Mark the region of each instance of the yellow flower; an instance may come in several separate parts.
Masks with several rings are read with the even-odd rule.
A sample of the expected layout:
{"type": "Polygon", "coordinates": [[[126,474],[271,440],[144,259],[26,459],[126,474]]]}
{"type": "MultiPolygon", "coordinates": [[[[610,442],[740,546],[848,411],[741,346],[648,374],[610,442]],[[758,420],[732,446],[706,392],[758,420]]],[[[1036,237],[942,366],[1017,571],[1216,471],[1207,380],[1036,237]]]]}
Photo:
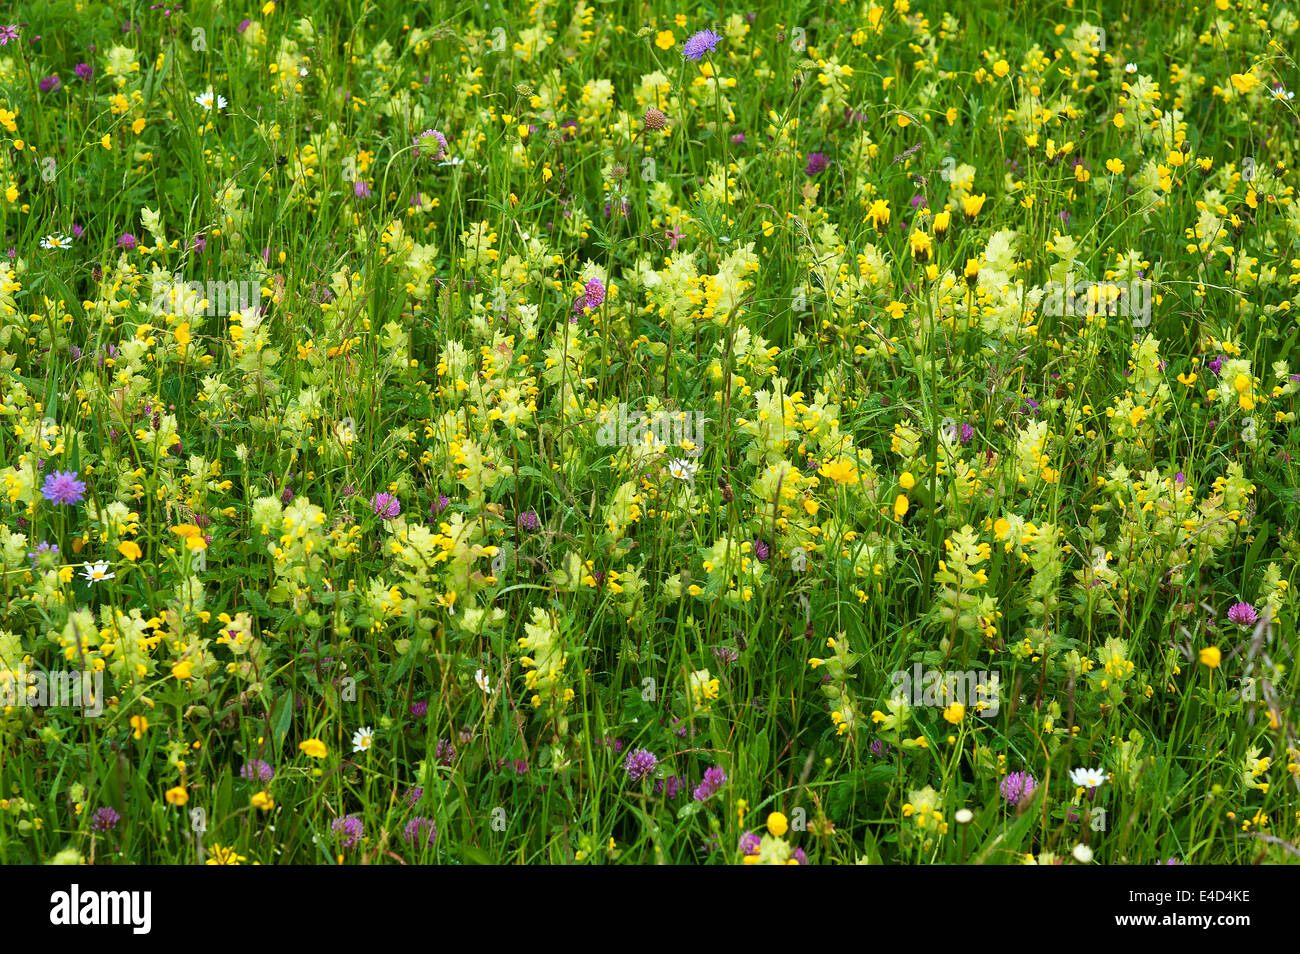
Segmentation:
{"type": "Polygon", "coordinates": [[[112,144],[111,135],[106,133],[101,139],[100,142],[104,149],[111,150],[112,144]]]}
{"type": "Polygon", "coordinates": [[[1245,95],[1259,85],[1259,80],[1252,71],[1245,74],[1232,74],[1230,78],[1231,83],[1238,94],[1245,95]]]}
{"type": "Polygon", "coordinates": [[[955,725],[960,723],[964,717],[965,709],[963,704],[954,702],[942,711],[944,719],[950,723],[955,725]]]}
{"type": "Polygon", "coordinates": [[[274,807],[274,798],[266,791],[260,791],[252,796],[250,800],[252,805],[263,811],[268,811],[274,807]]]}
{"type": "Polygon", "coordinates": [[[328,753],[327,747],[320,739],[312,738],[299,743],[299,749],[312,758],[325,758],[328,753]]]}
{"type": "Polygon", "coordinates": [[[899,494],[894,503],[893,509],[895,517],[900,520],[905,517],[909,509],[909,501],[905,494],[899,494]]]}
{"type": "Polygon", "coordinates": [[[900,485],[906,490],[912,489],[915,485],[915,479],[911,472],[907,471],[902,474],[899,479],[900,485]]]}
{"type": "Polygon", "coordinates": [[[788,830],[788,819],[782,812],[774,812],[768,815],[766,824],[769,832],[776,837],[782,837],[788,830]]]}
{"type": "Polygon", "coordinates": [[[993,69],[994,73],[999,77],[1005,77],[1010,71],[1010,66],[1004,59],[1000,59],[994,64],[993,69]]]}
{"type": "Polygon", "coordinates": [[[142,555],[141,548],[134,541],[124,541],[118,545],[118,552],[125,558],[131,561],[137,561],[142,555]]]}
{"type": "Polygon", "coordinates": [[[173,667],[170,674],[177,679],[182,680],[192,678],[192,660],[185,659],[173,667]]]}
{"type": "Polygon", "coordinates": [[[201,551],[208,547],[201,529],[197,526],[192,524],[181,524],[171,528],[172,531],[185,539],[186,548],[195,551],[201,551]]]}
{"type": "Polygon", "coordinates": [[[1221,661],[1221,652],[1218,647],[1213,646],[1201,649],[1199,657],[1201,663],[1212,669],[1218,668],[1221,661]]]}
{"type": "Polygon", "coordinates": [[[133,133],[137,135],[145,128],[146,122],[145,118],[141,117],[133,121],[131,128],[133,133]]]}
{"type": "Polygon", "coordinates": [[[857,476],[853,465],[843,460],[839,460],[824,465],[817,471],[820,475],[839,483],[849,483],[856,482],[857,476]]]}
{"type": "Polygon", "coordinates": [[[932,240],[928,233],[920,230],[914,230],[909,237],[910,250],[913,257],[920,262],[924,262],[928,259],[932,246],[932,240]]]}
{"type": "Polygon", "coordinates": [[[1111,158],[1106,161],[1105,166],[1108,172],[1118,175],[1123,173],[1125,169],[1124,163],[1117,158],[1111,158]]]}
{"type": "Polygon", "coordinates": [[[188,793],[183,785],[178,785],[166,791],[165,798],[168,804],[179,806],[184,806],[188,800],[188,793]]]}
{"type": "Polygon", "coordinates": [[[1125,125],[1126,120],[1124,115],[1122,112],[1116,114],[1112,121],[1115,128],[1122,129],[1125,125]]]}
{"type": "Polygon", "coordinates": [[[149,724],[147,718],[139,715],[135,715],[130,718],[129,723],[133,731],[133,736],[137,739],[141,738],[147,729],[149,724]]]}
{"type": "Polygon", "coordinates": [[[963,211],[967,219],[974,219],[980,212],[986,200],[986,194],[982,194],[978,196],[970,195],[962,197],[963,211]]]}
{"type": "Polygon", "coordinates": [[[655,41],[655,45],[662,50],[667,50],[671,48],[675,45],[675,37],[672,31],[668,30],[663,30],[658,33],[655,41]]]}

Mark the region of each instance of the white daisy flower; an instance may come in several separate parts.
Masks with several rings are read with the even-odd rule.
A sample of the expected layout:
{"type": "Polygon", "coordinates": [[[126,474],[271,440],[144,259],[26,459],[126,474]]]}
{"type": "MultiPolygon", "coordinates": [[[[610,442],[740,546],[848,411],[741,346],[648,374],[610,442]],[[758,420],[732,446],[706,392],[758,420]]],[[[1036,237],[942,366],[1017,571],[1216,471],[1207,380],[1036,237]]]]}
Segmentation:
{"type": "Polygon", "coordinates": [[[106,562],[94,563],[96,564],[84,563],[85,569],[81,575],[86,579],[92,583],[114,578],[116,573],[108,572],[108,565],[106,562]]]}
{"type": "Polygon", "coordinates": [[[696,465],[684,459],[675,459],[670,462],[669,467],[670,475],[676,479],[683,481],[693,481],[696,470],[696,465]]]}
{"type": "Polygon", "coordinates": [[[1273,87],[1273,92],[1275,99],[1282,100],[1293,100],[1296,93],[1287,91],[1284,86],[1278,84],[1273,87]]]}
{"type": "Polygon", "coordinates": [[[227,107],[227,100],[222,96],[216,95],[210,90],[195,97],[195,102],[206,110],[211,110],[215,101],[216,107],[219,109],[227,107]]]}
{"type": "Polygon", "coordinates": [[[371,727],[366,726],[358,729],[354,734],[352,738],[353,752],[360,752],[368,750],[372,747],[374,739],[373,731],[371,727]]]}
{"type": "Polygon", "coordinates": [[[1129,74],[1133,74],[1137,72],[1138,68],[1136,64],[1132,62],[1128,62],[1125,66],[1125,72],[1129,74]]]}
{"type": "Polygon", "coordinates": [[[1070,771],[1070,779],[1074,785],[1090,789],[1099,787],[1107,781],[1107,775],[1102,769],[1077,768],[1070,771]]]}
{"type": "Polygon", "coordinates": [[[439,163],[440,166],[459,166],[463,164],[465,160],[459,156],[453,156],[439,163]]]}
{"type": "Polygon", "coordinates": [[[40,244],[43,249],[58,250],[67,249],[71,247],[71,240],[66,235],[60,234],[51,234],[44,237],[40,244]]]}
{"type": "Polygon", "coordinates": [[[489,694],[491,693],[490,682],[488,677],[484,670],[478,669],[475,675],[475,681],[482,692],[489,694]]]}

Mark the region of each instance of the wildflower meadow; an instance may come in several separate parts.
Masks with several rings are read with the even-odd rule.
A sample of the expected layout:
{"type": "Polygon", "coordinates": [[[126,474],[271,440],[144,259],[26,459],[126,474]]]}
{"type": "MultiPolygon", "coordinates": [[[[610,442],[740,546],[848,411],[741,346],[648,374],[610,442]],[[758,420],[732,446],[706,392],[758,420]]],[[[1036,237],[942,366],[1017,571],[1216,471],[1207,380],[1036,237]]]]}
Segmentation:
{"type": "Polygon", "coordinates": [[[820,0],[793,4],[494,2],[16,0],[0,19],[0,862],[12,865],[845,865],[1284,865],[1300,859],[1300,693],[1296,664],[1300,537],[1300,102],[1300,17],[1290,2],[820,0]]]}

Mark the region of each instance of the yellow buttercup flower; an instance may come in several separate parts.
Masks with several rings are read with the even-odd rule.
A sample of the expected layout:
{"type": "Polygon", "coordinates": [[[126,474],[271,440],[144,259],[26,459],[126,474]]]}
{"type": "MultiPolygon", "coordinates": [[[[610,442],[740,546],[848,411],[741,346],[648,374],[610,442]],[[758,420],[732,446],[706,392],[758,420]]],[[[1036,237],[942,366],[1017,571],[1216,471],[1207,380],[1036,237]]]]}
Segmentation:
{"type": "Polygon", "coordinates": [[[324,758],[329,754],[326,746],[320,739],[312,738],[299,743],[298,748],[312,758],[324,758]]]}
{"type": "Polygon", "coordinates": [[[774,812],[768,815],[766,825],[769,832],[776,837],[782,837],[788,830],[788,819],[782,812],[774,812]]]}
{"type": "Polygon", "coordinates": [[[1218,647],[1212,646],[1201,649],[1199,655],[1200,662],[1210,668],[1215,669],[1219,667],[1221,660],[1221,652],[1218,647]]]}

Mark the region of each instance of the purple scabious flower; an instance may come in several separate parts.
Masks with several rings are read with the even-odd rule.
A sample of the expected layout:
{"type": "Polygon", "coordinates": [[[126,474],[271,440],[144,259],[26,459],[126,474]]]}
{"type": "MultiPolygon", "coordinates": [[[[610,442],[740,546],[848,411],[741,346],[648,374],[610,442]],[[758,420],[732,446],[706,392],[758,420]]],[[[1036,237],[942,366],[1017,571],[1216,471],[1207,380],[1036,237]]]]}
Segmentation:
{"type": "Polygon", "coordinates": [[[437,830],[433,820],[423,816],[415,816],[406,825],[403,834],[404,840],[413,844],[426,843],[432,846],[437,836],[437,830]]]}
{"type": "Polygon", "coordinates": [[[637,782],[649,776],[655,769],[659,760],[649,751],[645,749],[634,749],[628,753],[624,761],[625,768],[630,781],[637,782]]]}
{"type": "Polygon", "coordinates": [[[828,167],[829,163],[828,157],[825,154],[818,152],[808,154],[805,169],[805,174],[811,177],[819,174],[824,171],[828,167]]]}
{"type": "Polygon", "coordinates": [[[331,826],[332,833],[343,848],[351,848],[359,844],[364,836],[364,823],[355,815],[348,815],[334,820],[331,826]]]}
{"type": "Polygon", "coordinates": [[[724,771],[716,766],[706,770],[702,781],[693,791],[693,800],[701,802],[705,801],[717,792],[727,781],[724,771]]]}
{"type": "Polygon", "coordinates": [[[1207,364],[1208,370],[1217,377],[1221,373],[1221,369],[1223,360],[1223,356],[1217,356],[1207,364]]]}
{"type": "Polygon", "coordinates": [[[249,780],[255,779],[263,783],[269,782],[275,774],[272,766],[263,759],[246,760],[239,773],[241,778],[249,780]]]}
{"type": "Polygon", "coordinates": [[[1229,608],[1227,615],[1229,621],[1240,626],[1247,626],[1254,625],[1258,620],[1258,613],[1251,604],[1239,600],[1229,608]]]}
{"type": "Polygon", "coordinates": [[[693,35],[684,43],[683,56],[689,60],[698,60],[705,55],[714,51],[721,40],[721,36],[710,30],[702,30],[693,35]]]}
{"type": "Polygon", "coordinates": [[[84,80],[88,80],[92,74],[92,67],[85,63],[80,63],[75,66],[74,71],[75,75],[84,80]]]}
{"type": "Polygon", "coordinates": [[[1000,785],[1000,791],[1004,799],[1012,806],[1016,806],[1030,797],[1036,788],[1037,783],[1030,773],[1024,772],[1013,772],[1004,777],[1000,785]]]}
{"type": "Polygon", "coordinates": [[[58,471],[47,475],[41,490],[43,496],[48,502],[65,505],[78,504],[83,498],[87,487],[84,483],[76,479],[76,474],[71,471],[58,471]]]}
{"type": "Polygon", "coordinates": [[[413,142],[416,148],[413,152],[414,157],[419,158],[421,154],[420,147],[430,148],[436,144],[438,149],[430,156],[435,161],[443,159],[447,156],[449,149],[446,137],[439,131],[432,129],[427,129],[414,138],[413,142]]]}
{"type": "Polygon", "coordinates": [[[761,845],[761,836],[753,832],[746,832],[739,840],[739,850],[745,855],[755,855],[759,853],[761,845]]]}
{"type": "Polygon", "coordinates": [[[387,493],[378,493],[372,498],[371,503],[374,514],[385,519],[395,519],[401,512],[400,503],[394,495],[387,493]]]}
{"type": "Polygon", "coordinates": [[[34,551],[29,551],[27,555],[32,564],[33,568],[38,568],[42,562],[49,564],[48,568],[53,568],[53,564],[56,560],[60,551],[57,544],[42,541],[34,551]]]}
{"type": "Polygon", "coordinates": [[[529,510],[519,514],[517,520],[517,525],[521,530],[534,531],[538,530],[540,526],[540,518],[534,511],[529,510]]]}
{"type": "Polygon", "coordinates": [[[119,815],[115,810],[110,807],[100,807],[94,814],[92,820],[91,827],[93,831],[102,832],[106,832],[111,830],[116,826],[120,819],[119,815]]]}
{"type": "Polygon", "coordinates": [[[56,91],[60,88],[62,84],[57,74],[54,74],[41,80],[38,85],[42,92],[47,92],[56,91]]]}

